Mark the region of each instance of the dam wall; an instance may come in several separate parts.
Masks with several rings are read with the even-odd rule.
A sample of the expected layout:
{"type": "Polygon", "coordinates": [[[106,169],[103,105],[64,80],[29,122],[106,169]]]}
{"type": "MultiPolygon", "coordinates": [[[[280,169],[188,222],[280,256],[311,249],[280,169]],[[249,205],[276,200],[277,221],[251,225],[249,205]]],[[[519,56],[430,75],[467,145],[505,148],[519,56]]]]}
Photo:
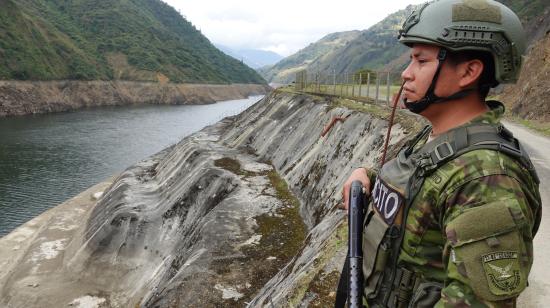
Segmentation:
{"type": "MultiPolygon", "coordinates": [[[[90,302],[107,307],[262,307],[331,306],[334,299],[338,275],[345,258],[347,225],[345,212],[335,207],[341,200],[341,186],[352,170],[361,166],[377,167],[387,128],[389,111],[386,107],[335,98],[298,94],[286,88],[274,91],[239,115],[227,118],[134,165],[112,179],[98,185],[23,225],[0,240],[0,307],[56,307],[90,302]],[[323,138],[320,133],[334,117],[344,117],[323,138]]],[[[420,128],[418,118],[399,112],[392,134],[389,151],[392,156],[420,128]]]]}

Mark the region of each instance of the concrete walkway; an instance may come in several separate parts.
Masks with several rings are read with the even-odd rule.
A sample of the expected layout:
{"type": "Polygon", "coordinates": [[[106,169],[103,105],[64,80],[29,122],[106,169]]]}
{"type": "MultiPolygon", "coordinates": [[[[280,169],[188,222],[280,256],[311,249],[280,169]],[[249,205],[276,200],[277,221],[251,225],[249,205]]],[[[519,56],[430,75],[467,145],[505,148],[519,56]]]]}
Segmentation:
{"type": "Polygon", "coordinates": [[[550,267],[546,258],[550,253],[550,190],[549,186],[550,182],[550,138],[544,137],[520,125],[508,122],[504,122],[505,126],[511,130],[515,137],[519,139],[526,150],[529,154],[536,168],[541,182],[540,187],[540,191],[543,205],[541,225],[534,241],[534,250],[535,256],[534,263],[529,278],[529,286],[520,297],[518,303],[518,307],[548,307],[550,300],[550,267]]]}

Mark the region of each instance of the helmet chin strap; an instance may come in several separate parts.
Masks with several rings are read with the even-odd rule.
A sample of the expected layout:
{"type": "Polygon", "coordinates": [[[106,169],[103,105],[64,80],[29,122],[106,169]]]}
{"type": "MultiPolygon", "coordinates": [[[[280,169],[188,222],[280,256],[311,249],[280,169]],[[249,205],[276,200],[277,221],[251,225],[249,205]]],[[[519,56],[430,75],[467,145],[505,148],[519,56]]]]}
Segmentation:
{"type": "Polygon", "coordinates": [[[445,97],[439,97],[434,93],[438,78],[443,64],[447,57],[447,50],[441,47],[439,51],[437,57],[439,62],[435,73],[430,86],[427,91],[425,96],[421,99],[413,102],[408,102],[405,97],[403,100],[404,104],[407,109],[414,113],[418,114],[422,112],[429,107],[432,103],[442,103],[448,101],[462,98],[467,96],[471,91],[475,90],[475,88],[465,89],[457,92],[449,96],[445,97]]]}

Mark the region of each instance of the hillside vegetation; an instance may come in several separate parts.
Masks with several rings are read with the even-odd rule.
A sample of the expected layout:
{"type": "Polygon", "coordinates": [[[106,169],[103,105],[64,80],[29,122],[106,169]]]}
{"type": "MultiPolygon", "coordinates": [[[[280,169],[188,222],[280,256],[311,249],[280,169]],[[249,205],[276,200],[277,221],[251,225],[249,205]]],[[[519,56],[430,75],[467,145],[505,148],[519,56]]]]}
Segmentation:
{"type": "Polygon", "coordinates": [[[190,23],[183,18],[176,10],[159,0],[113,0],[109,1],[93,0],[0,0],[0,79],[41,80],[75,79],[80,80],[111,80],[116,79],[146,81],[163,81],[206,83],[266,83],[260,76],[240,61],[226,55],[217,49],[190,23]]]}
{"type": "MultiPolygon", "coordinates": [[[[284,72],[293,73],[301,69],[306,69],[330,74],[334,72],[338,73],[353,72],[363,69],[387,69],[399,71],[408,63],[408,56],[403,55],[407,48],[398,43],[397,39],[398,31],[405,20],[417,6],[409,5],[404,9],[391,14],[378,23],[364,31],[354,31],[355,37],[334,49],[327,52],[323,52],[309,57],[307,61],[288,61],[295,59],[303,58],[308,48],[312,48],[318,45],[323,45],[323,39],[289,57],[282,60],[272,67],[259,71],[265,79],[271,82],[287,83],[294,80],[294,74],[288,74],[284,75],[279,72],[284,65],[284,72]]],[[[549,5],[547,0],[503,0],[499,1],[515,11],[526,26],[530,43],[535,43],[535,31],[540,32],[540,28],[533,28],[527,27],[535,20],[539,19],[541,14],[549,5]]],[[[538,38],[543,35],[539,33],[538,38]]]]}
{"type": "Polygon", "coordinates": [[[411,6],[390,15],[378,23],[366,30],[360,31],[353,31],[330,34],[318,41],[299,51],[295,54],[284,59],[273,66],[259,70],[263,77],[270,82],[283,83],[289,83],[295,79],[295,73],[302,69],[317,71],[330,74],[334,73],[339,74],[346,72],[354,72],[362,68],[375,69],[384,65],[403,53],[406,48],[396,43],[397,32],[404,21],[416,6],[411,6]],[[347,34],[345,39],[339,39],[339,44],[327,44],[328,38],[339,38],[343,34],[347,34]]]}
{"type": "Polygon", "coordinates": [[[281,83],[287,83],[294,81],[296,72],[302,69],[314,68],[317,69],[315,64],[320,62],[324,59],[330,57],[334,54],[338,54],[340,49],[356,38],[360,33],[360,31],[348,31],[329,34],[318,41],[309,45],[291,56],[285,58],[274,65],[262,68],[258,70],[263,77],[270,82],[281,83]]]}

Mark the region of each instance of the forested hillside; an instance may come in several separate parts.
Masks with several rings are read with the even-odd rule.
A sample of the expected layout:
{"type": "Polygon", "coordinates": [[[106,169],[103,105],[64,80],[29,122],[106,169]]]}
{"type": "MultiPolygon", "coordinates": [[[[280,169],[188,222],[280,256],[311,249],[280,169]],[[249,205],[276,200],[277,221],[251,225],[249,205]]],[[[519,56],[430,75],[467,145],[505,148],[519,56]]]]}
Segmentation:
{"type": "Polygon", "coordinates": [[[337,45],[329,46],[323,50],[318,46],[326,46],[325,41],[327,37],[332,37],[341,33],[333,33],[279,62],[272,67],[259,71],[265,79],[271,82],[286,83],[293,81],[295,77],[294,73],[301,69],[309,69],[330,74],[334,73],[339,74],[346,72],[353,72],[363,68],[378,68],[393,60],[405,51],[405,47],[396,43],[397,32],[405,19],[411,13],[415,6],[410,5],[405,9],[391,14],[380,22],[366,30],[343,32],[353,34],[353,36],[348,35],[346,40],[337,45]],[[296,61],[296,59],[307,59],[307,61],[296,61]],[[316,53],[309,52],[312,48],[316,53]]]}
{"type": "Polygon", "coordinates": [[[142,81],[153,81],[231,83],[266,83],[256,72],[239,61],[226,55],[217,49],[190,23],[183,18],[176,10],[159,0],[16,0],[0,0],[0,79],[43,80],[75,79],[80,80],[111,80],[116,79],[142,81]]]}
{"type": "MultiPolygon", "coordinates": [[[[262,76],[271,82],[287,83],[293,81],[295,76],[291,74],[280,74],[283,64],[285,72],[295,72],[301,69],[308,69],[316,72],[333,73],[355,72],[361,69],[382,69],[401,70],[408,61],[408,57],[403,57],[406,48],[397,42],[398,31],[404,21],[417,6],[410,5],[404,9],[391,14],[378,23],[367,29],[359,32],[355,31],[356,37],[329,51],[317,54],[306,61],[288,62],[292,59],[300,58],[307,48],[282,60],[272,67],[261,70],[262,76]]],[[[515,11],[526,26],[529,43],[534,43],[534,39],[543,35],[535,35],[536,31],[541,32],[540,28],[531,28],[527,26],[535,20],[539,19],[541,15],[550,4],[547,0],[499,0],[515,11]]],[[[310,45],[311,47],[321,44],[323,39],[310,45]]]]}
{"type": "Polygon", "coordinates": [[[277,83],[288,83],[294,80],[296,71],[313,67],[313,62],[318,63],[322,61],[322,59],[330,57],[334,54],[338,54],[339,50],[357,37],[360,33],[360,31],[355,31],[351,31],[334,33],[327,35],[320,40],[311,44],[294,54],[285,58],[272,66],[262,68],[258,70],[266,80],[277,83]]]}

